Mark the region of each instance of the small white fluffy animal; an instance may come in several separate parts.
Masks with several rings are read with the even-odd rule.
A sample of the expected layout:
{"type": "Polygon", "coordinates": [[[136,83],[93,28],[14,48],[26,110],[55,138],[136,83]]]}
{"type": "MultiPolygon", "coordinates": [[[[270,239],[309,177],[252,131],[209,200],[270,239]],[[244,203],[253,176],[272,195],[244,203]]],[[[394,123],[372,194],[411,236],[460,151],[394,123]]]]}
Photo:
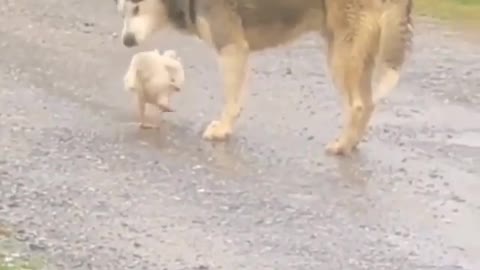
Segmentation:
{"type": "Polygon", "coordinates": [[[145,112],[146,104],[154,105],[162,112],[173,112],[169,105],[170,96],[174,93],[180,91],[184,84],[185,78],[183,66],[180,59],[174,50],[167,50],[162,54],[156,49],[154,50],[141,52],[137,53],[133,56],[128,69],[124,77],[124,86],[127,91],[131,91],[137,94],[138,104],[138,111],[141,128],[153,128],[157,126],[146,123],[145,112]]]}

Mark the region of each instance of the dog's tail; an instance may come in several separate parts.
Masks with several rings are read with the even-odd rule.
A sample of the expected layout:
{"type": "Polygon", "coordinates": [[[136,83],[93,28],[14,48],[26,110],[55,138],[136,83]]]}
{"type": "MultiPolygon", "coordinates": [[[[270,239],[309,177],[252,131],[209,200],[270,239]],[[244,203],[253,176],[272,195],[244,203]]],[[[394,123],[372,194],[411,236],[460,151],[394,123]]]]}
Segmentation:
{"type": "Polygon", "coordinates": [[[379,100],[388,95],[397,85],[401,68],[411,47],[413,27],[411,15],[412,11],[413,0],[388,0],[384,2],[384,10],[379,22],[380,30],[379,43],[379,47],[376,66],[374,74],[374,87],[373,99],[375,103],[379,100]]]}

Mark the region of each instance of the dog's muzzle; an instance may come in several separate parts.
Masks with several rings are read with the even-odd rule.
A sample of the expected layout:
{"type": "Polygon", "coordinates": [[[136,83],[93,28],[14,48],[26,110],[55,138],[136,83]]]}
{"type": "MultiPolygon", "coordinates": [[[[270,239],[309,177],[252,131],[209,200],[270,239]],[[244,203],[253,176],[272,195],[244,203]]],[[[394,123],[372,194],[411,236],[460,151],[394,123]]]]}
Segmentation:
{"type": "Polygon", "coordinates": [[[128,33],[123,36],[123,44],[127,47],[133,47],[138,45],[137,41],[135,37],[132,33],[128,33]]]}

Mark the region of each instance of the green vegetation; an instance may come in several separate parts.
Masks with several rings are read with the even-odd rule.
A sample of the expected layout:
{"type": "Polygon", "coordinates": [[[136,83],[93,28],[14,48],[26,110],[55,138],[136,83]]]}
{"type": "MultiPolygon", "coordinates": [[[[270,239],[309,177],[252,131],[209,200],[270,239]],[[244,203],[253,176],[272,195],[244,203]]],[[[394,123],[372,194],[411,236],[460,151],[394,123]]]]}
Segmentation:
{"type": "Polygon", "coordinates": [[[442,19],[455,21],[461,23],[476,24],[480,23],[480,0],[414,0],[414,8],[418,14],[433,16],[442,19]]]}
{"type": "Polygon", "coordinates": [[[0,270],[34,270],[41,269],[41,268],[40,264],[33,261],[26,260],[21,258],[15,258],[15,256],[3,254],[0,253],[0,270]]]}
{"type": "Polygon", "coordinates": [[[17,241],[9,231],[4,227],[3,228],[0,223],[0,270],[38,270],[43,269],[44,262],[42,261],[40,257],[34,256],[28,252],[23,243],[17,241]]]}

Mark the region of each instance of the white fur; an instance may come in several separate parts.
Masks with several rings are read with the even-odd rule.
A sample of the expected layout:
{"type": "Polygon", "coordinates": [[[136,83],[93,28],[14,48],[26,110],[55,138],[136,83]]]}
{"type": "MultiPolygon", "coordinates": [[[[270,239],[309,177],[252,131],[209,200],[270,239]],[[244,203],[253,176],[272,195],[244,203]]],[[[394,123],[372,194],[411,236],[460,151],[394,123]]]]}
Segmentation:
{"type": "Polygon", "coordinates": [[[162,54],[157,50],[151,50],[137,53],[133,56],[127,71],[124,77],[124,85],[125,89],[134,92],[147,103],[159,105],[169,109],[169,99],[171,95],[179,90],[183,87],[185,79],[184,71],[182,63],[171,55],[176,56],[176,51],[169,50],[162,54]]]}

